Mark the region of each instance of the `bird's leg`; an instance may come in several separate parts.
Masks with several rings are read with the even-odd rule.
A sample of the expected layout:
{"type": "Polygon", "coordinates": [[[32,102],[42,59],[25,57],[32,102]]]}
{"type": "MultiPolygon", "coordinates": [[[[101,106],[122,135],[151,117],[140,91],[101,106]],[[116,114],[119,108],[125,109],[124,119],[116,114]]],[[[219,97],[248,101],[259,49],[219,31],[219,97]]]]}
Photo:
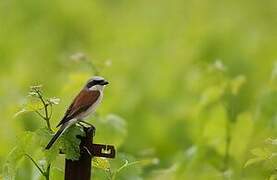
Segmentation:
{"type": "Polygon", "coordinates": [[[96,130],[94,126],[91,124],[87,122],[80,119],[79,118],[77,123],[84,128],[85,128],[87,127],[82,124],[83,123],[91,127],[93,131],[93,136],[95,136],[95,130],[96,130]]]}
{"type": "Polygon", "coordinates": [[[81,122],[77,122],[77,124],[83,127],[84,129],[85,127],[81,122]]]}

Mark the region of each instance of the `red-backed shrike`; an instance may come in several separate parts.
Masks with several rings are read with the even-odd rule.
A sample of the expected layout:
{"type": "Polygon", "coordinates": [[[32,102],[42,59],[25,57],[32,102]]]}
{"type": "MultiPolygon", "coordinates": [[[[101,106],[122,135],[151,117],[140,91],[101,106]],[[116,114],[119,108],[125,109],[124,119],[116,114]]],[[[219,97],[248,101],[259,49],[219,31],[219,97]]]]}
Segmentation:
{"type": "Polygon", "coordinates": [[[103,77],[95,76],[89,80],[85,86],[75,98],[67,110],[64,116],[57,126],[57,127],[61,126],[60,128],[53,137],[48,144],[45,149],[49,149],[54,143],[63,133],[67,128],[74,124],[78,122],[83,122],[84,117],[85,118],[95,111],[97,107],[101,101],[103,97],[103,93],[104,87],[109,83],[103,77]]]}

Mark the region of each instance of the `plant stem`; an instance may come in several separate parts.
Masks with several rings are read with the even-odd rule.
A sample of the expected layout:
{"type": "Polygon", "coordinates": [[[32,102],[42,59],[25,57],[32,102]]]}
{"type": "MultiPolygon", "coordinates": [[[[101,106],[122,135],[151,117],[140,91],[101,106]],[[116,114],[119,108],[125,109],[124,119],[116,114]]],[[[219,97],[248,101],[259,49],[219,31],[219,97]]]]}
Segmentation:
{"type": "Polygon", "coordinates": [[[95,75],[99,75],[99,71],[95,64],[91,61],[87,60],[87,61],[91,66],[92,70],[94,71],[95,75]]]}
{"type": "Polygon", "coordinates": [[[115,179],[113,177],[113,175],[111,171],[109,167],[108,173],[106,170],[105,172],[107,179],[111,180],[115,179]]]}
{"type": "Polygon", "coordinates": [[[48,118],[46,118],[46,121],[48,129],[52,132],[54,131],[51,129],[50,119],[48,118]]]}
{"type": "Polygon", "coordinates": [[[37,168],[44,177],[45,175],[45,173],[39,166],[31,156],[27,154],[24,155],[29,158],[37,168]]]}
{"type": "MultiPolygon", "coordinates": [[[[37,93],[39,97],[39,99],[40,99],[44,106],[45,113],[45,117],[44,118],[47,124],[48,129],[53,132],[53,130],[51,128],[50,120],[52,116],[52,105],[49,106],[51,106],[50,108],[51,110],[50,115],[49,117],[48,109],[49,103],[46,103],[46,102],[43,97],[40,91],[37,91],[37,93]]],[[[49,180],[50,176],[51,163],[49,163],[47,167],[46,172],[43,173],[44,176],[46,180],[49,180]]],[[[40,114],[39,111],[38,114],[40,114]]]]}
{"type": "Polygon", "coordinates": [[[52,108],[52,104],[50,104],[50,112],[49,119],[53,118],[52,117],[53,109],[52,108]]]}
{"type": "Polygon", "coordinates": [[[116,175],[125,168],[129,167],[133,165],[136,165],[142,162],[140,161],[135,161],[130,163],[126,160],[124,164],[114,172],[112,173],[110,170],[109,172],[111,176],[111,179],[114,180],[116,179],[116,175]]]}
{"type": "Polygon", "coordinates": [[[37,110],[35,110],[35,114],[36,112],[41,118],[45,120],[45,117],[37,110]]]}
{"type": "Polygon", "coordinates": [[[231,140],[231,123],[229,119],[227,119],[226,126],[226,143],[225,150],[224,165],[224,170],[227,170],[229,167],[229,152],[231,140]]]}
{"type": "Polygon", "coordinates": [[[30,155],[26,154],[24,155],[29,158],[37,168],[40,172],[42,176],[43,175],[44,176],[46,180],[49,180],[50,176],[51,162],[50,165],[49,163],[45,172],[35,161],[30,155]]]}
{"type": "MultiPolygon", "coordinates": [[[[39,90],[35,91],[37,92],[39,98],[43,104],[45,113],[45,117],[43,116],[38,112],[37,113],[46,121],[48,129],[51,131],[53,131],[51,128],[50,119],[48,111],[48,108],[49,104],[47,103],[46,102],[43,97],[40,91],[39,90]]],[[[51,117],[52,115],[52,106],[51,108],[51,117]]]]}
{"type": "Polygon", "coordinates": [[[45,176],[46,180],[49,180],[50,174],[51,164],[52,163],[48,164],[47,169],[45,173],[45,176]]]}
{"type": "MultiPolygon", "coordinates": [[[[45,114],[43,115],[39,110],[35,110],[35,114],[36,112],[40,117],[46,121],[48,129],[53,132],[51,128],[50,120],[52,116],[52,104],[47,101],[47,103],[44,99],[41,91],[36,89],[35,92],[37,93],[38,97],[42,103],[44,107],[44,110],[45,114]],[[50,104],[50,116],[48,112],[48,107],[50,104]]],[[[50,175],[51,163],[48,164],[45,172],[43,169],[43,168],[40,167],[30,155],[26,154],[25,154],[33,163],[44,177],[45,177],[46,180],[48,180],[50,179],[50,175]]]]}

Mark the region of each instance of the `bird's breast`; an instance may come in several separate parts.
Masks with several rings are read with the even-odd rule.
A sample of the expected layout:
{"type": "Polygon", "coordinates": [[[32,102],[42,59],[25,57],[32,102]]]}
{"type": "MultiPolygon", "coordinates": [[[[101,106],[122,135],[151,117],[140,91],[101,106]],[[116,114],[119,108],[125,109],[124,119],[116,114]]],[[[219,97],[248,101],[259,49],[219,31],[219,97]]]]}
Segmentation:
{"type": "Polygon", "coordinates": [[[96,103],[94,103],[85,111],[78,116],[78,119],[82,119],[85,118],[91,114],[95,112],[96,109],[102,100],[103,96],[103,93],[101,92],[99,97],[98,98],[95,102],[96,103]]]}

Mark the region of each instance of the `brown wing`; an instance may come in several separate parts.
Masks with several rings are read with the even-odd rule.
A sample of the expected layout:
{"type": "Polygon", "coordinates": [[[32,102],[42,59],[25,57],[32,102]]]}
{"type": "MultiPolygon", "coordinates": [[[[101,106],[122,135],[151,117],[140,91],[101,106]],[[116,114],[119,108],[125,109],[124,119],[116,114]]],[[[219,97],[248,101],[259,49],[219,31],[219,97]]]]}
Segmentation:
{"type": "Polygon", "coordinates": [[[67,122],[75,117],[79,114],[87,110],[90,106],[96,102],[100,95],[100,91],[89,91],[85,89],[83,89],[74,100],[67,110],[63,118],[59,123],[57,126],[57,127],[67,122]]]}

